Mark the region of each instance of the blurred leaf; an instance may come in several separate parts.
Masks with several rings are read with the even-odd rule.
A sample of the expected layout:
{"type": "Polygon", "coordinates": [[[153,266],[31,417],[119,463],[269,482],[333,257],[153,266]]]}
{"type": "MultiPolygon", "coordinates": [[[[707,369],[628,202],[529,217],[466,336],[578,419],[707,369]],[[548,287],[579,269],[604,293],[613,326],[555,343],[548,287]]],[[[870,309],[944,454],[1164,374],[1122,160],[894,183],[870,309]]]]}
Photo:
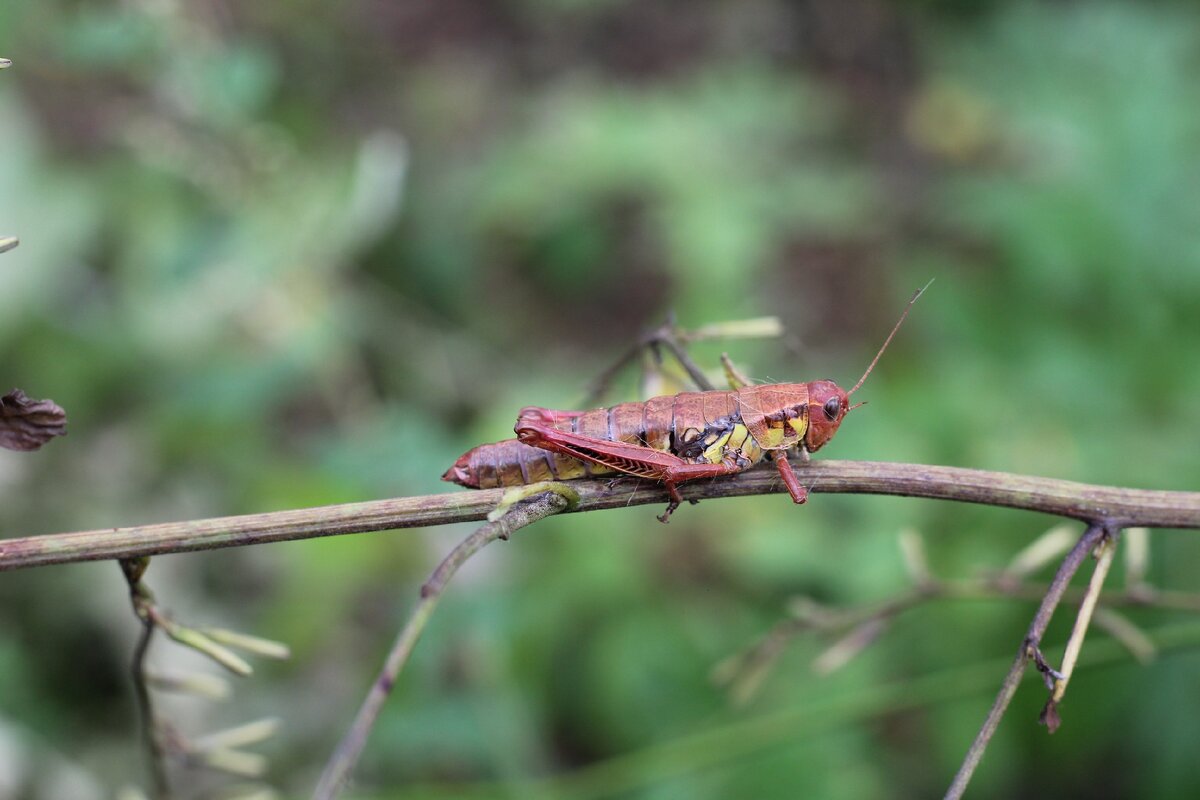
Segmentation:
{"type": "Polygon", "coordinates": [[[21,389],[14,389],[0,398],[0,447],[25,451],[37,450],[52,438],[66,434],[66,415],[62,408],[50,400],[32,400],[21,389]]]}

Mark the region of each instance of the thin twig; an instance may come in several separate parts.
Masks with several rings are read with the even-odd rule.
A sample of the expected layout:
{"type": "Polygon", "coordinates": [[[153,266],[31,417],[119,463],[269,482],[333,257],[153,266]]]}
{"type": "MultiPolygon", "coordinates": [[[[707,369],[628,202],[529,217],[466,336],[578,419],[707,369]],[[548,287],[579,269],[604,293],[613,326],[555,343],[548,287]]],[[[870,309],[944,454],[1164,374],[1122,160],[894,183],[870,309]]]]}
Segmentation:
{"type": "Polygon", "coordinates": [[[1072,675],[1105,580],[1114,559],[1119,533],[1114,532],[1100,542],[1100,554],[1082,601],[1072,632],[1066,646],[1060,673],[1054,680],[1052,693],[1041,713],[1040,720],[1053,734],[1061,724],[1058,709],[1072,675]]]}
{"type": "MultiPolygon", "coordinates": [[[[927,572],[918,585],[881,601],[845,608],[829,608],[804,602],[790,618],[782,619],[752,645],[722,661],[714,670],[714,681],[730,687],[732,697],[739,705],[753,696],[775,662],[792,640],[807,633],[838,634],[875,623],[889,624],[896,617],[922,605],[938,601],[978,601],[999,600],[1041,602],[1045,595],[1045,586],[1029,581],[1014,581],[1006,572],[995,576],[961,579],[944,579],[927,572]]],[[[1111,611],[1116,608],[1151,608],[1160,610],[1200,613],[1200,593],[1163,590],[1141,582],[1135,586],[1105,596],[1094,612],[1097,624],[1103,622],[1110,633],[1127,644],[1140,661],[1153,651],[1146,646],[1145,637],[1136,626],[1111,611]]],[[[1060,601],[1073,606],[1081,606],[1090,588],[1086,590],[1067,588],[1060,601]]]]}
{"type": "Polygon", "coordinates": [[[701,391],[710,391],[714,389],[704,373],[686,352],[687,345],[692,342],[715,339],[747,339],[778,338],[786,332],[777,317],[764,317],[709,324],[690,330],[682,329],[677,325],[673,314],[669,314],[664,324],[645,334],[606,369],[589,385],[580,407],[589,408],[599,402],[611,386],[617,375],[641,353],[647,349],[659,357],[658,348],[665,345],[701,391]]]}
{"type": "Polygon", "coordinates": [[[464,540],[441,562],[421,588],[420,599],[395,641],[378,676],[372,685],[350,728],[337,747],[323,771],[313,796],[315,800],[330,800],[337,797],[354,768],[365,746],[367,739],[390,692],[436,606],[447,583],[466,560],[488,544],[498,539],[507,540],[513,532],[543,518],[563,511],[568,505],[567,499],[556,493],[546,492],[515,505],[500,519],[482,526],[464,540]]]}
{"type": "MultiPolygon", "coordinates": [[[[602,372],[589,386],[581,404],[582,408],[589,408],[599,402],[609,389],[618,374],[642,352],[647,349],[654,351],[660,346],[665,346],[689,375],[701,391],[708,391],[714,389],[704,373],[686,352],[685,342],[697,338],[707,338],[708,332],[697,335],[680,330],[676,325],[672,314],[664,324],[646,334],[626,351],[609,367],[602,372]]],[[[714,329],[712,336],[716,337],[719,333],[714,329]]]]}
{"type": "Polygon", "coordinates": [[[149,687],[149,680],[146,668],[146,656],[157,625],[154,616],[149,612],[153,602],[153,596],[141,580],[150,559],[123,559],[120,564],[129,586],[132,606],[143,627],[131,663],[131,673],[136,696],[143,741],[147,754],[148,766],[156,800],[169,800],[172,793],[166,766],[166,755],[162,741],[162,735],[154,709],[149,687]]]}
{"type": "Polygon", "coordinates": [[[669,335],[675,328],[674,313],[669,313],[666,321],[661,326],[646,333],[626,350],[611,366],[606,369],[589,384],[580,406],[582,408],[590,408],[601,401],[620,372],[637,358],[640,353],[647,350],[654,351],[664,335],[669,335]]]}
{"type": "MultiPolygon", "coordinates": [[[[652,795],[673,780],[694,778],[729,765],[741,764],[758,755],[836,734],[851,725],[891,719],[908,711],[927,711],[940,705],[967,700],[994,686],[996,674],[1007,668],[1007,659],[991,659],[850,687],[830,687],[791,705],[772,704],[753,713],[719,717],[697,725],[675,737],[656,741],[641,748],[550,775],[477,781],[417,783],[395,788],[386,795],[393,800],[430,800],[434,798],[488,800],[543,797],[594,800],[652,795]]],[[[1195,620],[1158,626],[1148,632],[1156,648],[1164,654],[1194,652],[1200,641],[1200,627],[1195,620]]],[[[1129,663],[1128,649],[1108,637],[1096,637],[1080,660],[1091,670],[1129,663]]]]}
{"type": "Polygon", "coordinates": [[[580,407],[589,408],[600,402],[611,386],[617,375],[642,352],[644,348],[648,346],[649,339],[648,337],[634,344],[617,359],[611,366],[606,369],[587,387],[584,397],[581,402],[580,407]]]}
{"type": "MultiPolygon", "coordinates": [[[[0,539],[0,570],[64,563],[212,549],[336,535],[484,520],[500,501],[505,489],[453,491],[441,494],[181,522],[7,539],[0,539]]],[[[1038,511],[1088,522],[1110,520],[1119,527],[1200,528],[1200,494],[1108,487],[1039,477],[947,467],[884,462],[817,460],[794,466],[802,483],[813,493],[876,494],[931,498],[1038,511]]],[[[581,499],[572,513],[667,502],[667,495],[660,485],[633,480],[615,481],[571,480],[581,499]]],[[[724,478],[685,484],[679,488],[684,498],[700,500],[787,492],[772,464],[724,478]]]]}
{"type": "Polygon", "coordinates": [[[1078,568],[1108,532],[1105,524],[1093,523],[1081,536],[1077,543],[1065,557],[1048,589],[1022,642],[1013,664],[1005,678],[1000,691],[984,723],[971,746],[945,797],[949,800],[961,798],[1024,675],[1027,661],[1033,658],[1041,671],[1047,669],[1039,647],[1040,641],[1060,600],[1078,568]]]}
{"type": "Polygon", "coordinates": [[[666,330],[658,341],[669,350],[678,363],[685,369],[691,379],[701,391],[713,391],[714,387],[700,368],[691,358],[673,330],[666,330]]]}
{"type": "MultiPolygon", "coordinates": [[[[781,627],[795,627],[797,632],[814,629],[829,630],[843,630],[873,619],[894,617],[923,603],[940,600],[978,601],[983,600],[996,600],[1041,601],[1045,595],[1044,587],[1028,582],[1015,583],[988,578],[955,580],[938,578],[923,586],[909,590],[883,601],[858,608],[829,609],[828,622],[816,626],[811,619],[786,620],[780,623],[781,627]]],[[[1160,590],[1154,587],[1144,586],[1104,596],[1103,608],[1152,608],[1162,610],[1200,613],[1200,593],[1160,590]]],[[[1078,605],[1084,601],[1086,590],[1068,589],[1061,599],[1071,605],[1078,605]]]]}

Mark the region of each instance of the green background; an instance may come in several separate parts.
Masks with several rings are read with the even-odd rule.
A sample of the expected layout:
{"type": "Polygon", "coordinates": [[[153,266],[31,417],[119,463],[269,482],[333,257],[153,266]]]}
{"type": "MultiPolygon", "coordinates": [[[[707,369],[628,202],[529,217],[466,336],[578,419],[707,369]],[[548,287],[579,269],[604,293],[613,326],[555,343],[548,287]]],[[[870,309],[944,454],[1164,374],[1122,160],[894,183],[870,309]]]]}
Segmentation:
{"type": "MultiPolygon", "coordinates": [[[[587,2],[583,0],[101,4],[15,0],[0,5],[0,54],[15,61],[0,77],[0,233],[20,235],[21,247],[0,257],[0,381],[67,408],[71,434],[35,454],[0,453],[0,533],[16,536],[452,491],[437,478],[463,449],[507,436],[520,406],[574,407],[588,382],[671,309],[683,325],[777,314],[790,332],[782,340],[698,346],[695,357],[711,366],[723,347],[758,380],[856,380],[914,289],[936,278],[823,457],[935,463],[1146,488],[1195,489],[1200,482],[1200,10],[1188,3],[587,2]]],[[[802,509],[779,495],[685,506],[663,527],[648,507],[548,520],[477,557],[454,582],[373,735],[354,788],[360,797],[749,798],[932,796],[943,791],[982,719],[1034,608],[1016,601],[932,604],[905,614],[844,670],[819,678],[809,664],[830,642],[810,635],[791,643],[754,698],[739,707],[711,678],[713,667],[763,636],[801,595],[842,607],[885,599],[909,586],[895,535],[919,530],[937,574],[962,577],[997,568],[1055,522],[1031,513],[902,499],[817,495],[802,509]]],[[[290,643],[295,655],[238,684],[231,703],[163,700],[174,724],[191,736],[267,714],[284,720],[270,744],[270,782],[286,795],[303,796],[350,718],[428,570],[470,527],[456,526],[155,558],[147,579],[178,618],[252,631],[290,643]]],[[[0,797],[102,797],[143,779],[127,665],[137,628],[117,566],[103,562],[11,573],[0,578],[0,768],[0,797]]],[[[1034,721],[1044,695],[1028,682],[984,760],[971,796],[1195,797],[1200,788],[1200,656],[1193,647],[1141,668],[1127,658],[1076,676],[1054,738],[1034,721]]],[[[1182,591],[1200,586],[1200,541],[1171,530],[1152,535],[1152,581],[1182,591]]],[[[156,662],[162,671],[209,670],[201,658],[159,642],[156,662]]],[[[1129,616],[1149,629],[1175,616],[1143,610],[1129,616]]],[[[628,374],[609,401],[637,398],[628,374]]],[[[1071,613],[1062,614],[1047,639],[1062,642],[1071,613]]]]}

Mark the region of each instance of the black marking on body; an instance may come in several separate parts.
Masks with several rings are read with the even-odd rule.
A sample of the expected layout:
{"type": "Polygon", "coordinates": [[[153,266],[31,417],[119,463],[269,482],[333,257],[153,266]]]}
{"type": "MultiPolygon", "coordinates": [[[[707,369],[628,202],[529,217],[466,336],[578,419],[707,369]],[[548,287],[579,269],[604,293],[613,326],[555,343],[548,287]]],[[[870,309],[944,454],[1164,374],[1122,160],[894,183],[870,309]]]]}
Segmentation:
{"type": "MultiPolygon", "coordinates": [[[[693,460],[700,458],[709,447],[722,436],[732,431],[737,425],[743,423],[739,414],[731,414],[708,423],[698,436],[688,437],[688,441],[683,441],[682,438],[676,439],[673,433],[671,444],[673,452],[683,458],[693,460]]],[[[687,431],[696,431],[693,427],[687,431]]]]}

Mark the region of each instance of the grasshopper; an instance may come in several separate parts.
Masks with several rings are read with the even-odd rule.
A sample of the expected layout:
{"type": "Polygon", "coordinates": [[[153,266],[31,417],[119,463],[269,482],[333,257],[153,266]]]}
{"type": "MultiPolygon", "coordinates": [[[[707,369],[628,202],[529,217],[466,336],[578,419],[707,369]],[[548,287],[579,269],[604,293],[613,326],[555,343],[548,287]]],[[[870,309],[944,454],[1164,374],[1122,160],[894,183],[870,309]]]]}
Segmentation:
{"type": "Polygon", "coordinates": [[[677,485],[685,482],[734,474],[748,469],[768,457],[773,460],[794,503],[804,504],[808,494],[787,460],[794,451],[803,462],[832,438],[850,410],[863,404],[851,405],[849,398],[865,382],[926,286],[916,292],[859,381],[847,392],[830,379],[798,383],[752,384],[737,376],[727,363],[731,390],[687,392],[587,411],[554,410],[531,406],[521,410],[514,429],[518,438],[477,446],[460,457],[442,479],[472,488],[512,487],[535,483],[624,474],[663,483],[671,500],[659,519],[665,523],[682,501],[677,485]]]}

